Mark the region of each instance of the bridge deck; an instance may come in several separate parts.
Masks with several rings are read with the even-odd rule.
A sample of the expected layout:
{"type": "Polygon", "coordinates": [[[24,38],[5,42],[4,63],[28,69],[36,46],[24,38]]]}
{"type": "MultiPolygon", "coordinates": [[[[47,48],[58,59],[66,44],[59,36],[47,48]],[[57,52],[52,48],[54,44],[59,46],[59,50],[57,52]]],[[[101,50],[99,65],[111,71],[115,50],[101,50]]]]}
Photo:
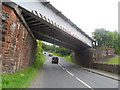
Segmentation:
{"type": "MultiPolygon", "coordinates": [[[[17,9],[18,11],[19,10],[19,14],[21,14],[20,18],[21,17],[24,20],[26,25],[30,28],[30,30],[36,38],[37,39],[45,41],[61,46],[71,49],[76,50],[84,49],[88,47],[92,47],[91,45],[94,41],[94,40],[87,38],[89,39],[88,42],[88,43],[85,41],[82,40],[85,38],[78,38],[78,36],[77,36],[64,28],[61,26],[57,24],[51,20],[42,15],[36,11],[32,10],[34,11],[32,12],[24,8],[23,7],[11,2],[9,4],[7,1],[6,5],[7,3],[8,5],[16,10],[17,7],[20,9],[17,9]]],[[[86,38],[88,37],[85,34],[86,38]]]]}
{"type": "Polygon", "coordinates": [[[72,36],[64,30],[56,25],[47,21],[48,20],[44,20],[44,19],[39,17],[23,8],[22,9],[22,14],[24,17],[28,25],[36,38],[42,40],[56,44],[61,46],[75,50],[81,49],[82,47],[82,49],[88,47],[89,47],[89,46],[73,36],[72,36]]]}

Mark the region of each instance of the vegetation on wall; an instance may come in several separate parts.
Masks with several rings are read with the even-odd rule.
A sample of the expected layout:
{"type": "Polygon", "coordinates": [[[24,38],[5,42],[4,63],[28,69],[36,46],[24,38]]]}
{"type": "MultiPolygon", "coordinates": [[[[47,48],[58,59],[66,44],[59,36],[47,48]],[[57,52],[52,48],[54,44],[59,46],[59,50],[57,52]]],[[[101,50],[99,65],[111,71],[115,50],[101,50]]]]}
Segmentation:
{"type": "Polygon", "coordinates": [[[2,88],[25,88],[29,87],[29,86],[31,82],[34,78],[36,75],[38,71],[42,66],[44,62],[45,59],[43,54],[42,51],[42,45],[41,41],[38,41],[37,39],[37,46],[36,59],[34,63],[30,66],[14,73],[8,73],[10,74],[6,73],[2,74],[2,88]]]}
{"type": "Polygon", "coordinates": [[[107,46],[111,48],[114,48],[115,49],[115,53],[120,55],[120,42],[119,44],[120,40],[120,33],[116,31],[108,31],[103,28],[99,29],[97,29],[91,34],[93,34],[93,38],[97,41],[99,47],[103,46],[107,46]]]}

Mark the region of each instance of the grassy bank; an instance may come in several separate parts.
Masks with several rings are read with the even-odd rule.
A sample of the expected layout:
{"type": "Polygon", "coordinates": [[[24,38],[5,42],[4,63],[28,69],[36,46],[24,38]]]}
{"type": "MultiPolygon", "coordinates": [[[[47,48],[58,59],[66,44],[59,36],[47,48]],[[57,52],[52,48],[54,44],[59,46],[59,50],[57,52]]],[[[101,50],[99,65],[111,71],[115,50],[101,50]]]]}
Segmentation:
{"type": "Polygon", "coordinates": [[[2,76],[0,72],[0,90],[2,89],[2,76]]]}
{"type": "Polygon", "coordinates": [[[51,53],[53,54],[60,57],[64,57],[59,53],[51,53]]]}
{"type": "Polygon", "coordinates": [[[26,68],[17,72],[10,74],[3,74],[2,77],[2,88],[27,88],[28,87],[30,83],[36,75],[39,69],[42,65],[44,61],[44,56],[43,54],[39,55],[39,58],[38,56],[34,64],[33,65],[26,68]]]}
{"type": "Polygon", "coordinates": [[[30,66],[21,70],[18,71],[14,73],[8,74],[9,73],[2,74],[2,88],[28,88],[31,82],[34,78],[38,72],[38,71],[42,66],[44,62],[45,58],[44,54],[42,54],[42,50],[41,45],[42,45],[40,41],[37,41],[38,44],[37,45],[36,59],[34,63],[30,66]]]}
{"type": "Polygon", "coordinates": [[[120,56],[116,56],[112,58],[102,63],[109,64],[120,64],[120,56]]]}
{"type": "Polygon", "coordinates": [[[71,58],[71,55],[67,56],[64,56],[59,53],[53,53],[54,55],[62,57],[66,60],[72,63],[74,63],[71,58]]]}
{"type": "Polygon", "coordinates": [[[64,59],[72,63],[74,63],[71,58],[71,55],[67,56],[64,56],[64,59]]]}

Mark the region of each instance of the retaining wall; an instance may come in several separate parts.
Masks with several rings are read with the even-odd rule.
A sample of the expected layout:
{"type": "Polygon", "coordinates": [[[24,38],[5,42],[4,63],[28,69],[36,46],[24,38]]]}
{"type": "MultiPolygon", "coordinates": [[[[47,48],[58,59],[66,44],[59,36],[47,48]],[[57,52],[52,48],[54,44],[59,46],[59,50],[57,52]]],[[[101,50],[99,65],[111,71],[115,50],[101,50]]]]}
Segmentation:
{"type": "Polygon", "coordinates": [[[106,71],[114,73],[118,73],[117,74],[119,73],[120,75],[120,65],[107,64],[99,63],[93,63],[93,68],[94,68],[106,71]]]}
{"type": "Polygon", "coordinates": [[[2,69],[3,73],[11,73],[26,67],[30,65],[34,62],[35,58],[36,48],[36,43],[35,39],[28,29],[28,28],[25,27],[19,16],[14,10],[14,9],[11,8],[3,4],[2,7],[2,22],[3,26],[2,33],[2,41],[1,39],[0,43],[2,46],[2,66],[3,64],[2,69]]]}

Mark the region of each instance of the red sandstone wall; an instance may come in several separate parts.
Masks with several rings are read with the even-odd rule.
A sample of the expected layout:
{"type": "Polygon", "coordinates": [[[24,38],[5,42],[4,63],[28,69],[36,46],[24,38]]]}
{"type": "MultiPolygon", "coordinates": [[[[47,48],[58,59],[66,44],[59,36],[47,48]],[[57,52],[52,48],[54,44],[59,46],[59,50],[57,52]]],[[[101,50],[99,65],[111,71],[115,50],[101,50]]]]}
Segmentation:
{"type": "Polygon", "coordinates": [[[118,74],[120,74],[120,65],[109,64],[97,63],[93,63],[93,68],[94,68],[106,71],[118,74]]]}
{"type": "Polygon", "coordinates": [[[95,62],[99,62],[101,60],[107,59],[112,57],[115,56],[115,52],[114,54],[115,50],[114,48],[109,48],[107,47],[106,49],[96,48],[94,51],[94,56],[93,54],[94,60],[95,62]]]}
{"type": "Polygon", "coordinates": [[[20,69],[32,64],[34,62],[36,49],[36,42],[32,36],[24,26],[22,22],[18,17],[14,10],[4,5],[2,5],[2,13],[3,15],[2,20],[3,24],[2,37],[2,41],[0,41],[0,44],[2,44],[2,66],[3,64],[2,69],[3,73],[5,72],[9,73],[14,72],[20,69]]]}
{"type": "MultiPolygon", "coordinates": [[[[1,37],[2,33],[2,4],[1,0],[0,1],[0,41],[2,40],[2,35],[1,37]]],[[[2,46],[0,42],[0,44],[0,74],[2,71],[2,65],[1,56],[1,52],[2,46]]]]}

